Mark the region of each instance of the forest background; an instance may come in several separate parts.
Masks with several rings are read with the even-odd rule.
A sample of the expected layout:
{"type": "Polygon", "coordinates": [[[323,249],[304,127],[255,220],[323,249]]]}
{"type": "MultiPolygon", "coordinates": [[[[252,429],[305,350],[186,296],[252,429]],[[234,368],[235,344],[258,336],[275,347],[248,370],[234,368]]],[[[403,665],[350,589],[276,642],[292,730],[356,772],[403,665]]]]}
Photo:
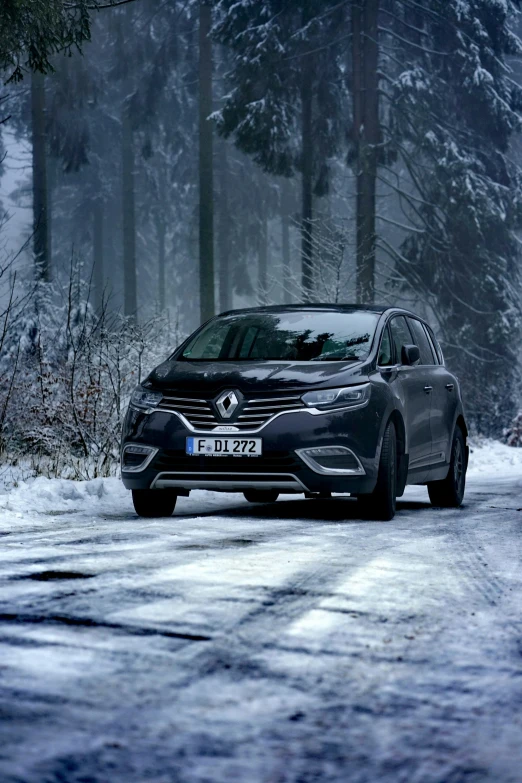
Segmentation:
{"type": "Polygon", "coordinates": [[[3,462],[25,464],[30,472],[85,477],[116,472],[120,426],[131,390],[186,334],[215,313],[235,307],[308,301],[397,304],[415,310],[434,325],[449,364],[461,381],[472,431],[522,445],[521,386],[521,134],[520,0],[113,0],[3,0],[0,12],[0,102],[2,181],[16,184],[0,194],[0,449],[3,462]],[[30,218],[12,222],[17,208],[30,218]]]}

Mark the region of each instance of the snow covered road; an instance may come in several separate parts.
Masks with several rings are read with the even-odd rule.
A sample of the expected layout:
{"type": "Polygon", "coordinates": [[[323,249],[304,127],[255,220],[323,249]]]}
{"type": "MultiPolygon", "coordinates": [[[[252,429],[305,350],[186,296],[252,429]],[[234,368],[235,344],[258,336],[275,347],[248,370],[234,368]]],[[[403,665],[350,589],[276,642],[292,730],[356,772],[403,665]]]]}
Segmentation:
{"type": "Polygon", "coordinates": [[[489,479],[478,465],[469,482],[465,507],[459,510],[431,510],[425,489],[409,489],[390,523],[361,521],[351,499],[324,501],[283,498],[274,504],[253,506],[235,496],[201,492],[180,500],[172,520],[144,521],[134,516],[129,496],[115,479],[82,483],[38,479],[0,496],[0,780],[4,783],[311,783],[315,781],[415,783],[521,783],[522,774],[522,478],[516,470],[489,479]]]}

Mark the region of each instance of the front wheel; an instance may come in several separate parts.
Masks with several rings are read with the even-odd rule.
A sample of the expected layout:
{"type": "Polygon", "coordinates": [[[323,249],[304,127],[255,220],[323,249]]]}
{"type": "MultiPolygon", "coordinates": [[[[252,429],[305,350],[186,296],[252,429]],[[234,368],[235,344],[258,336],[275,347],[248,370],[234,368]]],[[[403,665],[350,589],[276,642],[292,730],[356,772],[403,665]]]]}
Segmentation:
{"type": "Polygon", "coordinates": [[[377,520],[388,521],[394,517],[396,510],[397,482],[397,462],[396,431],[393,422],[389,422],[384,434],[379,465],[377,484],[374,490],[371,494],[359,496],[358,500],[366,517],[377,520]]]}
{"type": "Polygon", "coordinates": [[[427,486],[430,499],[433,506],[451,508],[458,508],[462,503],[464,495],[467,465],[467,456],[464,436],[460,428],[457,428],[454,435],[452,445],[449,471],[447,476],[444,480],[429,482],[427,486]]]}
{"type": "Polygon", "coordinates": [[[275,490],[251,489],[249,490],[245,490],[243,494],[246,500],[252,503],[268,503],[275,502],[279,496],[279,492],[275,490]]]}
{"type": "Polygon", "coordinates": [[[134,508],[137,514],[141,517],[149,518],[168,517],[172,515],[176,504],[177,498],[176,493],[168,489],[153,490],[155,489],[144,489],[142,490],[132,490],[132,496],[134,508]]]}

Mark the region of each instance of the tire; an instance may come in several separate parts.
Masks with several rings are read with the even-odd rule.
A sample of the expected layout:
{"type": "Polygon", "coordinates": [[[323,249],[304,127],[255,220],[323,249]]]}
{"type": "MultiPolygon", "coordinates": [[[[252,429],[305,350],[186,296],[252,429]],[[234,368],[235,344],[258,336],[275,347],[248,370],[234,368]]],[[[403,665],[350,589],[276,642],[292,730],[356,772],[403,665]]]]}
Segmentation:
{"type": "Polygon", "coordinates": [[[132,496],[134,508],[137,514],[141,517],[149,518],[170,517],[174,510],[178,496],[173,491],[166,489],[156,490],[145,489],[143,490],[132,490],[132,496]]]}
{"type": "Polygon", "coordinates": [[[279,496],[279,492],[275,490],[252,489],[243,491],[244,496],[247,501],[253,503],[271,503],[276,501],[279,496]]]}
{"type": "Polygon", "coordinates": [[[397,484],[397,456],[396,431],[393,422],[389,422],[386,428],[383,439],[376,487],[371,494],[359,496],[359,502],[366,518],[384,521],[389,521],[394,517],[396,510],[397,484]]]}
{"type": "Polygon", "coordinates": [[[461,506],[464,497],[467,465],[467,454],[466,450],[465,439],[461,429],[457,426],[453,438],[451,452],[450,465],[447,477],[443,480],[430,482],[427,484],[430,500],[433,506],[447,508],[457,508],[461,506]]]}

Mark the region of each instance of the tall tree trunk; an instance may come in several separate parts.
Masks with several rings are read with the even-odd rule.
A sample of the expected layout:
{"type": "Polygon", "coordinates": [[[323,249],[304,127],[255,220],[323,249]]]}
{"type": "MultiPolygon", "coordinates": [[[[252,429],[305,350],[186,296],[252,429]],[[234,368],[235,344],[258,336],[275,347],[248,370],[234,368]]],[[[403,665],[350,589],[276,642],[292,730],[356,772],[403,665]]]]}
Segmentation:
{"type": "Polygon", "coordinates": [[[356,244],[356,278],[357,298],[360,303],[373,303],[375,293],[376,221],[376,191],[380,134],[379,111],[378,34],[378,20],[380,0],[366,0],[360,5],[356,3],[352,5],[352,16],[353,100],[354,134],[356,149],[356,244]]]}
{"type": "Polygon", "coordinates": [[[303,60],[301,94],[301,117],[302,191],[302,224],[301,229],[302,285],[304,298],[307,299],[312,295],[313,287],[313,174],[312,101],[313,97],[312,72],[310,56],[305,56],[303,60]]]}
{"type": "Polygon", "coordinates": [[[282,185],[281,204],[281,231],[282,251],[283,273],[283,290],[282,299],[283,303],[290,303],[292,299],[290,287],[292,278],[291,269],[290,238],[290,209],[289,184],[286,180],[282,185]]]}
{"type": "Polygon", "coordinates": [[[122,123],[122,182],[123,230],[123,260],[124,282],[124,312],[127,317],[136,318],[137,314],[136,249],[135,200],[135,161],[133,132],[129,106],[127,105],[123,108],[122,123]]]}
{"type": "Polygon", "coordinates": [[[210,4],[204,0],[200,0],[199,13],[199,255],[200,277],[200,310],[201,320],[205,321],[214,315],[215,309],[214,274],[213,202],[213,128],[209,116],[212,112],[212,44],[210,36],[212,13],[210,4]]]}
{"type": "Polygon", "coordinates": [[[156,218],[156,231],[158,246],[158,307],[161,314],[165,313],[166,299],[165,286],[166,282],[165,271],[165,258],[166,254],[165,250],[166,244],[166,227],[164,218],[162,214],[158,214],[156,218]]]}
{"type": "Polygon", "coordinates": [[[33,239],[36,279],[47,282],[51,279],[49,223],[47,173],[47,153],[45,107],[45,86],[44,75],[40,73],[33,73],[31,79],[32,151],[33,195],[33,239]]]}
{"type": "Polygon", "coordinates": [[[49,264],[49,278],[52,278],[53,239],[53,216],[54,196],[60,174],[58,168],[58,161],[54,160],[49,156],[47,156],[46,163],[47,191],[47,241],[49,264]]]}
{"type": "Polygon", "coordinates": [[[232,292],[232,287],[230,257],[230,225],[229,202],[229,175],[226,142],[223,142],[221,158],[221,180],[219,210],[219,235],[218,239],[219,259],[219,289],[220,311],[223,312],[229,310],[231,306],[232,292]]]}
{"type": "Polygon", "coordinates": [[[158,245],[158,307],[161,314],[165,313],[166,303],[166,232],[165,205],[167,201],[167,175],[165,166],[160,163],[160,167],[158,171],[158,208],[156,212],[156,234],[158,245]]]}
{"type": "Polygon", "coordinates": [[[260,220],[260,229],[258,249],[258,288],[261,304],[267,304],[268,298],[268,228],[266,216],[262,216],[260,220]]]}
{"type": "Polygon", "coordinates": [[[94,297],[95,307],[97,311],[101,310],[103,304],[104,286],[103,240],[104,242],[103,229],[104,205],[101,198],[97,198],[94,202],[93,207],[93,275],[94,297]]]}

